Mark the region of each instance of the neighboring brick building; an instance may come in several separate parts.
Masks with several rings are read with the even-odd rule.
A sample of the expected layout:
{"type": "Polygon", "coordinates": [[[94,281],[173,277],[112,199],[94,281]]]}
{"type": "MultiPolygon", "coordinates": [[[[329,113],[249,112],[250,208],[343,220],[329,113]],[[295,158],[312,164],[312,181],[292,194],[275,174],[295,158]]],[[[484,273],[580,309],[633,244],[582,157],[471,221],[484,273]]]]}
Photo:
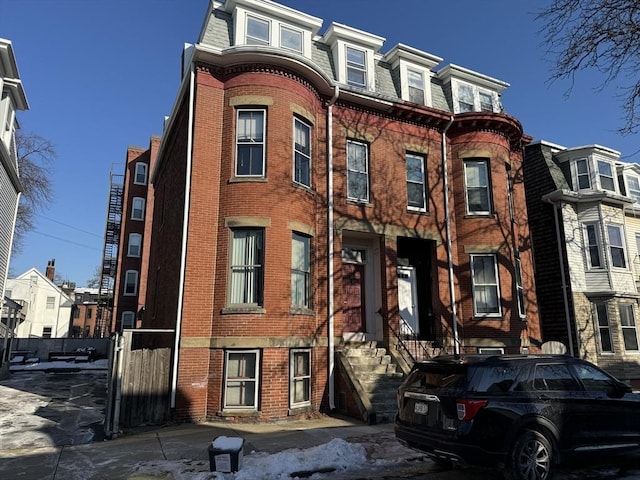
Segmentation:
{"type": "MultiPolygon", "coordinates": [[[[442,58],[399,44],[382,54],[384,38],[333,22],[319,37],[322,20],[266,0],[228,0],[223,4],[213,1],[197,44],[184,49],[182,84],[157,151],[157,164],[150,169],[154,201],[152,235],[144,234],[143,244],[149,247],[147,287],[142,327],[176,329],[174,383],[175,412],[179,418],[248,417],[266,420],[307,415],[336,408],[352,412],[352,407],[337,402],[358,402],[343,373],[337,379],[336,360],[347,345],[372,341],[395,357],[405,350],[407,337],[417,340],[427,354],[496,351],[513,353],[541,346],[522,170],[523,145],[529,141],[518,121],[501,110],[500,95],[508,84],[452,64],[434,72],[442,58]]],[[[130,218],[133,192],[125,193],[123,218],[130,218]]],[[[145,151],[129,152],[128,165],[145,157],[145,151]]],[[[119,277],[133,269],[121,263],[119,277]]]]}
{"type": "Polygon", "coordinates": [[[125,328],[134,328],[138,327],[144,311],[147,282],[149,240],[152,226],[153,204],[153,188],[149,182],[149,176],[154,164],[160,142],[160,137],[152,137],[148,148],[136,147],[128,147],[123,184],[122,208],[123,212],[120,225],[120,238],[117,256],[117,271],[114,284],[113,317],[111,331],[120,332],[125,328]]]}
{"type": "Polygon", "coordinates": [[[640,387],[640,369],[638,331],[640,292],[640,264],[638,260],[640,251],[640,166],[619,161],[620,152],[597,145],[568,148],[546,142],[535,142],[526,147],[524,169],[531,237],[535,255],[536,279],[542,329],[545,340],[561,342],[568,347],[568,353],[592,361],[624,380],[640,387]]]}
{"type": "Polygon", "coordinates": [[[78,287],[73,292],[74,302],[72,318],[71,338],[91,338],[95,336],[99,336],[102,334],[95,328],[98,312],[99,288],[78,287]]]}

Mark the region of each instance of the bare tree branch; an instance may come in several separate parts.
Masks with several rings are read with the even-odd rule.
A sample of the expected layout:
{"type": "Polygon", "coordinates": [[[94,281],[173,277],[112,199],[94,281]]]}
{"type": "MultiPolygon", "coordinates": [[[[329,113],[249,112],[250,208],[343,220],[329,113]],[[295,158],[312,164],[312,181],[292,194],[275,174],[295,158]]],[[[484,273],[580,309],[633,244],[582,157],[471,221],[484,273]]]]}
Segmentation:
{"type": "Polygon", "coordinates": [[[16,133],[16,144],[19,176],[23,189],[19,204],[16,222],[13,248],[14,252],[20,251],[25,233],[34,228],[34,217],[38,211],[44,208],[53,196],[49,169],[56,156],[55,148],[49,140],[33,133],[25,133],[19,130],[16,133]]]}
{"type": "Polygon", "coordinates": [[[552,62],[551,80],[569,79],[571,84],[566,94],[570,94],[577,73],[582,70],[593,69],[603,74],[604,79],[597,89],[601,90],[617,81],[621,82],[616,86],[619,90],[618,97],[622,105],[624,114],[624,125],[618,130],[622,135],[634,134],[640,126],[640,37],[640,0],[552,0],[551,4],[537,13],[536,18],[545,24],[541,31],[546,51],[552,62]]]}

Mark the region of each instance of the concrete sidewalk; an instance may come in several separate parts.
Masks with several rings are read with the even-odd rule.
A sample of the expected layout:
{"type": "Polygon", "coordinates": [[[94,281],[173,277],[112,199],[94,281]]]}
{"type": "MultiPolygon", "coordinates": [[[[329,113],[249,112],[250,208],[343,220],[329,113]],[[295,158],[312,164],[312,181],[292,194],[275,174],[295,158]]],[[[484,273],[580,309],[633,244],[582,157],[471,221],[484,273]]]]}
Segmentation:
{"type": "MultiPolygon", "coordinates": [[[[128,434],[116,439],[80,445],[7,450],[0,451],[0,479],[44,480],[133,479],[161,479],[166,480],[182,478],[204,479],[225,478],[210,473],[208,447],[217,436],[240,437],[244,439],[244,459],[253,452],[276,453],[295,448],[304,449],[325,444],[336,438],[341,438],[354,443],[363,443],[371,461],[387,459],[405,467],[419,468],[420,472],[435,469],[435,465],[416,452],[401,446],[395,439],[392,424],[366,425],[353,420],[328,417],[318,419],[289,422],[262,424],[234,424],[218,423],[190,424],[151,429],[128,434]]],[[[330,478],[370,478],[365,473],[348,472],[343,474],[333,473],[330,478]]]]}

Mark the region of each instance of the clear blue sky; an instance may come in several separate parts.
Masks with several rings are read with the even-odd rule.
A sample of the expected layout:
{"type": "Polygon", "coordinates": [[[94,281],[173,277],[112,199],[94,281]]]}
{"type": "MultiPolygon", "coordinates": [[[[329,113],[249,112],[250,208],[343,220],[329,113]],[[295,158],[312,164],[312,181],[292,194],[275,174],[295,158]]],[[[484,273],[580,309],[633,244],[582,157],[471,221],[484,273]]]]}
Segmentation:
{"type": "MultiPolygon", "coordinates": [[[[36,133],[54,142],[58,156],[52,168],[53,201],[36,219],[36,229],[26,236],[22,252],[12,258],[10,273],[15,276],[34,266],[44,272],[48,260],[56,258],[56,272],[83,287],[101,262],[110,172],[122,173],[128,145],[148,146],[151,134],[161,134],[163,118],[170,113],[180,81],[180,60],[183,44],[197,41],[209,0],[0,0],[0,37],[11,39],[31,109],[18,116],[24,131],[36,133]]],[[[444,58],[439,68],[451,62],[507,82],[511,85],[502,96],[506,112],[520,119],[528,135],[569,147],[598,143],[630,156],[639,149],[637,137],[619,137],[615,132],[624,122],[615,86],[596,93],[601,77],[592,72],[581,72],[568,99],[564,95],[569,83],[548,84],[549,64],[545,61],[539,31],[544,26],[535,21],[534,3],[509,0],[461,0],[453,2],[426,0],[385,1],[381,0],[281,0],[283,4],[324,19],[323,31],[333,20],[386,38],[383,52],[400,42],[444,58]]],[[[625,160],[638,162],[638,154],[625,160]]]]}

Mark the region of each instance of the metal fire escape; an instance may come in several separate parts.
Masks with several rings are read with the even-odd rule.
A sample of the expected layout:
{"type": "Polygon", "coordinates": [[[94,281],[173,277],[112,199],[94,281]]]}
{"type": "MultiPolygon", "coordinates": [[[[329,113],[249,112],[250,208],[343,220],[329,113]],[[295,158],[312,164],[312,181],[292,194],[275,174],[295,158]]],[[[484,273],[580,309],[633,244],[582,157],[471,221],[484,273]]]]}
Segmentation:
{"type": "Polygon", "coordinates": [[[112,323],[114,286],[117,267],[118,248],[121,226],[123,187],[123,174],[113,174],[113,165],[110,174],[110,186],[109,193],[102,266],[99,288],[96,324],[94,331],[94,337],[105,337],[111,333],[112,323]]]}

